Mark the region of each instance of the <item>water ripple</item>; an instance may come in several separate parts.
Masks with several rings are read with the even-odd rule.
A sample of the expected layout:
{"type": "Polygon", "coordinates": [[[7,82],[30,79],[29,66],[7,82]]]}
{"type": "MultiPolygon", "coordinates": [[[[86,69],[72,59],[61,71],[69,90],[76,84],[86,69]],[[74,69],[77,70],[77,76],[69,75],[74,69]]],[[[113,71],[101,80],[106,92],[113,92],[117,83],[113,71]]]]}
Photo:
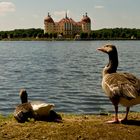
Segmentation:
{"type": "MultiPolygon", "coordinates": [[[[19,90],[22,88],[26,88],[29,95],[29,100],[40,100],[51,103],[55,103],[55,110],[61,112],[69,113],[88,114],[103,112],[113,112],[114,108],[109,100],[103,92],[101,88],[101,71],[104,66],[108,61],[107,56],[95,50],[102,45],[108,43],[107,41],[100,41],[67,42],[63,41],[58,42],[32,41],[8,42],[1,41],[0,44],[0,107],[0,113],[7,115],[7,114],[12,113],[16,105],[20,103],[19,94],[19,90]]],[[[125,41],[127,42],[119,41],[112,41],[112,43],[118,46],[118,49],[120,61],[118,71],[126,71],[134,73],[135,75],[139,75],[140,49],[140,41],[125,41]]],[[[140,107],[138,105],[132,109],[136,111],[140,109],[140,107]]],[[[120,107],[120,111],[124,108],[120,107]]]]}

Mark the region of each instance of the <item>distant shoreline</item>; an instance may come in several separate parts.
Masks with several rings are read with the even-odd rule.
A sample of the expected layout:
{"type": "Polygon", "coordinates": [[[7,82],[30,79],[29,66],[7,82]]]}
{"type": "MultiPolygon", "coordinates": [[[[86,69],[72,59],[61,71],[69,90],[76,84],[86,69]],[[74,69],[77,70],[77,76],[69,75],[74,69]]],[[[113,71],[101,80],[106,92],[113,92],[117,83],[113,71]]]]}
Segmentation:
{"type": "Polygon", "coordinates": [[[115,39],[76,39],[78,40],[74,39],[53,39],[39,38],[40,39],[32,38],[15,38],[13,39],[1,39],[0,41],[110,41],[108,40],[113,41],[140,41],[140,39],[122,39],[124,38],[121,39],[117,39],[119,38],[115,39]]]}
{"type": "Polygon", "coordinates": [[[0,31],[0,40],[5,41],[37,41],[58,41],[85,41],[108,40],[140,40],[140,29],[122,28],[106,28],[97,30],[93,30],[89,33],[86,33],[82,32],[78,34],[76,34],[76,33],[72,35],[68,38],[67,39],[65,34],[64,36],[63,33],[58,34],[56,33],[45,33],[44,35],[44,30],[39,28],[40,29],[29,28],[31,29],[17,29],[9,31],[0,31]],[[61,36],[61,37],[59,36],[60,34],[61,36]]]}

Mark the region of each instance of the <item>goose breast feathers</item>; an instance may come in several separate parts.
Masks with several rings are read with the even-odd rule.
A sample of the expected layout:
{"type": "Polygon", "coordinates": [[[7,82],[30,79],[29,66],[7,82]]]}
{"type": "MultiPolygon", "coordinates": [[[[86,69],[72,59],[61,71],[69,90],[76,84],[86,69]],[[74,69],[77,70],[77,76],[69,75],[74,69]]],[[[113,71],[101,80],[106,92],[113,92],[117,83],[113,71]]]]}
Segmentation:
{"type": "Polygon", "coordinates": [[[122,97],[130,100],[133,99],[138,98],[136,97],[140,96],[140,80],[133,75],[129,73],[113,73],[105,75],[102,82],[102,86],[105,91],[106,94],[111,98],[115,97],[116,96],[122,97]]]}

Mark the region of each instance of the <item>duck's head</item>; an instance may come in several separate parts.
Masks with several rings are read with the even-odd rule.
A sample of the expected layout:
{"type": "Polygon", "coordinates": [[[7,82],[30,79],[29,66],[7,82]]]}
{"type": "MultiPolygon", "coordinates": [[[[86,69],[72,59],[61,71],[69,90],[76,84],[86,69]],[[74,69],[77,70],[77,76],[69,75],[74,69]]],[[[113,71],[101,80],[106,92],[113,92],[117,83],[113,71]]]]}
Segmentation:
{"type": "Polygon", "coordinates": [[[115,46],[111,44],[106,44],[108,45],[104,45],[104,46],[97,49],[98,50],[108,54],[108,55],[112,54],[117,53],[117,50],[115,46]]]}
{"type": "Polygon", "coordinates": [[[28,101],[28,97],[27,93],[25,89],[21,89],[20,92],[19,96],[20,95],[21,102],[23,103],[27,103],[28,101]]]}

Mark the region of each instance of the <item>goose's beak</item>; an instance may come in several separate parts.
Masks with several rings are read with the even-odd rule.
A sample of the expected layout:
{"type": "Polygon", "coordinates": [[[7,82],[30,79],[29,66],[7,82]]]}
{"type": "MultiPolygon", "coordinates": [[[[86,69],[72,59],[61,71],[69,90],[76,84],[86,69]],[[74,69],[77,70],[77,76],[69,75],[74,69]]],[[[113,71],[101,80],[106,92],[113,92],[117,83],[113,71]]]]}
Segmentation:
{"type": "Polygon", "coordinates": [[[97,50],[102,52],[106,53],[106,51],[104,47],[100,47],[102,48],[97,48],[97,50]]]}
{"type": "Polygon", "coordinates": [[[98,51],[101,51],[103,49],[101,48],[97,48],[98,51]]]}

